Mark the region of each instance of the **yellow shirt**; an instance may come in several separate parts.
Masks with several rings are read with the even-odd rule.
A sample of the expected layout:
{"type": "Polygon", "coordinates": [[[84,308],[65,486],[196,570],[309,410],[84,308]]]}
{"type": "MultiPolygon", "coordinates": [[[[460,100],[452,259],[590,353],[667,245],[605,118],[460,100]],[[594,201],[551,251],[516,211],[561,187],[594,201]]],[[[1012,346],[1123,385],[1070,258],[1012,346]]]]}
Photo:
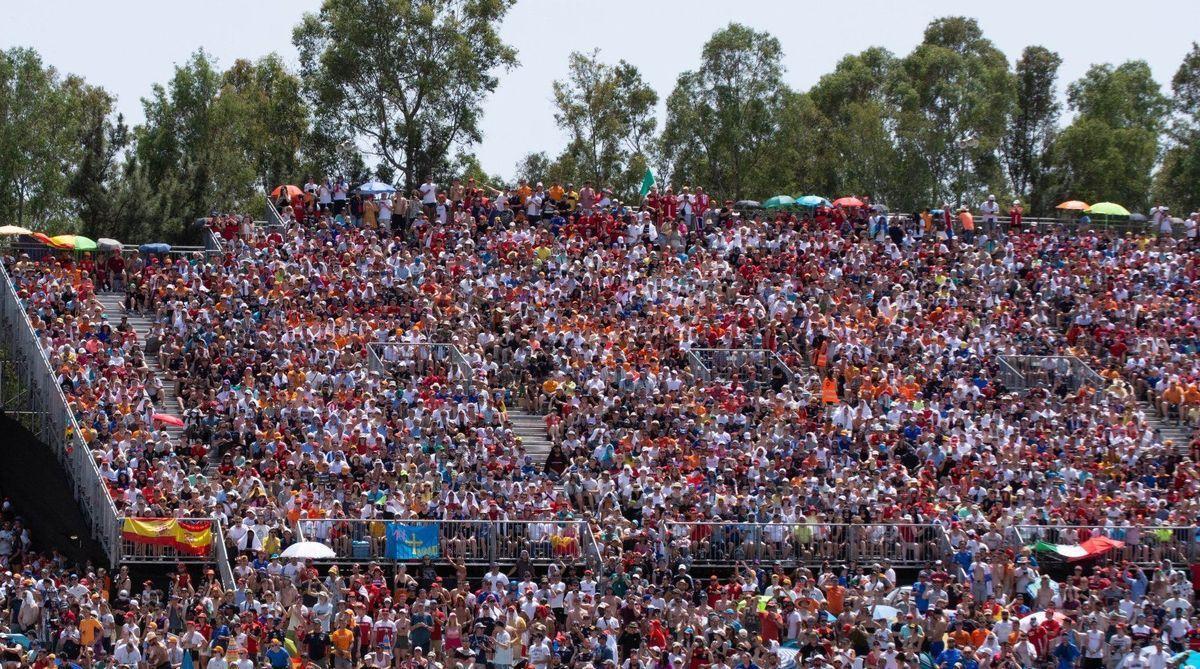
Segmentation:
{"type": "Polygon", "coordinates": [[[94,618],[86,618],[79,623],[80,637],[80,641],[83,646],[88,647],[94,645],[103,628],[98,619],[94,618]]]}

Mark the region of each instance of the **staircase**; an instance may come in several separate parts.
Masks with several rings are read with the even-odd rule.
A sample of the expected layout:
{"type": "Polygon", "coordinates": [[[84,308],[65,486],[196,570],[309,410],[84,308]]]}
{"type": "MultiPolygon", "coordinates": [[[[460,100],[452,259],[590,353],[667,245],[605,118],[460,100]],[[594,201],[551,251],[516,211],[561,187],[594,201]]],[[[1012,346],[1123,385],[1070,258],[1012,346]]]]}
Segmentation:
{"type": "Polygon", "coordinates": [[[507,414],[508,419],[512,425],[513,432],[520,438],[527,454],[532,456],[534,463],[540,467],[544,466],[551,447],[551,443],[547,435],[544,415],[531,414],[519,409],[508,409],[507,414]]]}
{"type": "Polygon", "coordinates": [[[1192,432],[1191,428],[1177,423],[1159,415],[1156,409],[1150,402],[1143,400],[1138,400],[1139,407],[1159,435],[1160,440],[1164,443],[1168,440],[1172,440],[1175,451],[1181,455],[1188,455],[1192,432]]]}
{"type": "MultiPolygon", "coordinates": [[[[127,321],[136,335],[138,342],[144,349],[153,323],[151,318],[133,313],[127,313],[124,308],[124,294],[116,292],[103,292],[96,295],[102,305],[109,323],[115,330],[122,317],[128,316],[127,321]]],[[[176,383],[167,378],[161,366],[157,355],[145,354],[146,363],[162,384],[162,398],[155,406],[155,412],[183,419],[176,393],[176,383]]],[[[165,430],[178,449],[183,443],[183,429],[172,425],[158,425],[157,430],[165,430]]],[[[215,473],[216,464],[211,458],[204,465],[205,474],[210,476],[215,473]]]]}

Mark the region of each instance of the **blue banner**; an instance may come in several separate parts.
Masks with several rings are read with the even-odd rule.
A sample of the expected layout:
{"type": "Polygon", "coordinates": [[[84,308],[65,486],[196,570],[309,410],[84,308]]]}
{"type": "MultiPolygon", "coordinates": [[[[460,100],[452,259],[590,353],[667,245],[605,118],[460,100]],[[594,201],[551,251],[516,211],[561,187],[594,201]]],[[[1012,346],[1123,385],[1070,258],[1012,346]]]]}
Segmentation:
{"type": "Polygon", "coordinates": [[[386,546],[386,555],[388,559],[399,560],[409,560],[430,557],[436,558],[440,556],[439,536],[437,523],[412,524],[400,522],[389,522],[387,527],[386,546]]]}

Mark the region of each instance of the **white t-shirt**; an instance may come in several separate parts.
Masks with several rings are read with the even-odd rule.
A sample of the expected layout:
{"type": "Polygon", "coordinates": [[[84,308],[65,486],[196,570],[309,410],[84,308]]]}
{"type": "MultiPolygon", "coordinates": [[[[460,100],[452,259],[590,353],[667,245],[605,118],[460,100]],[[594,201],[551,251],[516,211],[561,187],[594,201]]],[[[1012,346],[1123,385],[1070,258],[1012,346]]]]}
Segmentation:
{"type": "Polygon", "coordinates": [[[418,188],[422,196],[422,200],[423,204],[430,205],[436,203],[437,185],[431,182],[429,183],[424,183],[418,188]]]}
{"type": "Polygon", "coordinates": [[[982,214],[985,221],[994,222],[999,212],[999,206],[997,202],[993,201],[985,201],[980,208],[982,214]]]}
{"type": "Polygon", "coordinates": [[[549,646],[544,637],[539,641],[531,645],[528,651],[529,660],[532,665],[538,669],[544,669],[548,666],[551,652],[549,646]]]}
{"type": "Polygon", "coordinates": [[[501,628],[497,633],[495,637],[495,647],[493,663],[497,665],[512,665],[514,658],[514,650],[512,646],[512,638],[506,628],[501,628]],[[507,649],[502,646],[508,645],[507,649]]]}
{"type": "Polygon", "coordinates": [[[509,583],[509,579],[507,575],[503,573],[499,573],[493,574],[489,572],[483,576],[484,582],[488,585],[491,592],[498,593],[502,593],[506,592],[509,583]]]}

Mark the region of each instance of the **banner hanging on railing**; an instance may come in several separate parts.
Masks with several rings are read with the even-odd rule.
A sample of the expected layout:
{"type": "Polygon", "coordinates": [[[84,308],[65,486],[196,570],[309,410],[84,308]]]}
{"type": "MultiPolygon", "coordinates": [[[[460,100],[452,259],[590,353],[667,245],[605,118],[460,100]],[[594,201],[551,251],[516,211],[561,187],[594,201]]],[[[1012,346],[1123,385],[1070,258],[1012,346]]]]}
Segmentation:
{"type": "Polygon", "coordinates": [[[208,520],[194,521],[175,519],[136,519],[126,518],[123,525],[123,537],[127,540],[140,543],[172,547],[181,554],[194,555],[207,555],[213,541],[212,523],[208,520]]]}
{"type": "Polygon", "coordinates": [[[386,544],[386,555],[388,559],[401,560],[421,559],[427,557],[435,558],[440,556],[439,537],[438,528],[435,523],[415,524],[396,522],[390,522],[387,527],[386,544]]]}

